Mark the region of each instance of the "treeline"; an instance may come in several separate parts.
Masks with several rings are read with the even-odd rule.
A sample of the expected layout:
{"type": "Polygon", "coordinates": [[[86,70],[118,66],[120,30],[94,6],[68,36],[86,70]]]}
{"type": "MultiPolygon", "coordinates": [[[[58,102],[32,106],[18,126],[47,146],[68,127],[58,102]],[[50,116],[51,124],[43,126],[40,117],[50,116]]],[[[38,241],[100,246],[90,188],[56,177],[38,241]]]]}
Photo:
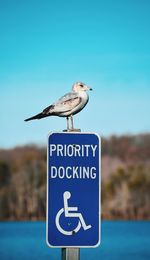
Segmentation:
{"type": "MultiPolygon", "coordinates": [[[[103,219],[150,219],[150,138],[150,134],[143,134],[145,135],[127,136],[120,136],[122,137],[113,136],[108,139],[102,137],[102,215],[103,219]]],[[[47,156],[45,147],[30,146],[19,147],[12,149],[0,149],[0,220],[40,220],[45,219],[46,211],[46,177],[47,165],[46,161],[47,156]]]]}
{"type": "Polygon", "coordinates": [[[104,168],[102,171],[102,214],[103,218],[110,219],[141,219],[146,220],[150,219],[150,134],[142,134],[144,135],[128,136],[123,136],[119,137],[113,136],[109,139],[103,139],[102,151],[102,168],[104,168]]]}

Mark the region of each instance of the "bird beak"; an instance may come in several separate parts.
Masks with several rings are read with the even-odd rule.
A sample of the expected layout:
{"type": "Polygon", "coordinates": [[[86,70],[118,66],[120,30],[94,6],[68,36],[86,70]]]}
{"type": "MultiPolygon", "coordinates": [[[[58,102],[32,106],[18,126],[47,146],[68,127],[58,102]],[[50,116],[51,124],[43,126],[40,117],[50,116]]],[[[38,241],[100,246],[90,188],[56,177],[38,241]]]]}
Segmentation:
{"type": "Polygon", "coordinates": [[[88,89],[88,90],[92,91],[93,89],[91,87],[87,87],[88,89]]]}

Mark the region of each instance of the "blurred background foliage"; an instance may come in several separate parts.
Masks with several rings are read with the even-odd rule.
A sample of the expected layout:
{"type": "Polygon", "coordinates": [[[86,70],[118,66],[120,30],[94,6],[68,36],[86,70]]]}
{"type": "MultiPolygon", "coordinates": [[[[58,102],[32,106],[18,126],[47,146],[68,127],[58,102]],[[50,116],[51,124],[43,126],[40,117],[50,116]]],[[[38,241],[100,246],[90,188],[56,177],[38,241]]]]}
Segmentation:
{"type": "MultiPolygon", "coordinates": [[[[127,136],[112,136],[109,138],[102,138],[102,219],[150,219],[150,138],[150,134],[142,134],[144,135],[127,136]]],[[[11,149],[0,149],[0,220],[41,220],[45,219],[46,213],[46,185],[47,159],[46,148],[32,145],[22,147],[18,147],[11,149]]]]}

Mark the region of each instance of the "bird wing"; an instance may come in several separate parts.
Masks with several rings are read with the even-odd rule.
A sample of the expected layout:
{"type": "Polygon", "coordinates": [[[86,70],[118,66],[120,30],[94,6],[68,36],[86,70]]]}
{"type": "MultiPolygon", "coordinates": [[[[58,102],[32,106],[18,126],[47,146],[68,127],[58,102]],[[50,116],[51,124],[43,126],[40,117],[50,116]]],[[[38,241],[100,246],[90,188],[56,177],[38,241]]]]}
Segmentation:
{"type": "Polygon", "coordinates": [[[80,104],[81,100],[81,99],[78,95],[78,93],[71,92],[67,94],[60,98],[60,99],[50,106],[43,110],[43,113],[49,114],[48,113],[52,114],[50,113],[56,114],[60,114],[71,110],[80,104]]]}

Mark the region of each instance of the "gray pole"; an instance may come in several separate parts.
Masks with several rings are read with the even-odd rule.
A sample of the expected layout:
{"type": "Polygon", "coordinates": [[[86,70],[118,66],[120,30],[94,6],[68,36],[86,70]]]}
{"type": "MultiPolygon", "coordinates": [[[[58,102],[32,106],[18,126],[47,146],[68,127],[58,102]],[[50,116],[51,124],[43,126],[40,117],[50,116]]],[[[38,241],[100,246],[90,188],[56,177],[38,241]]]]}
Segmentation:
{"type": "Polygon", "coordinates": [[[80,249],[78,248],[62,248],[61,257],[62,260],[80,260],[80,249]]]}
{"type": "MultiPolygon", "coordinates": [[[[80,249],[78,248],[62,248],[61,251],[61,260],[80,260],[80,249]]],[[[73,130],[69,130],[66,132],[81,132],[81,131],[80,129],[77,129],[73,130]]],[[[67,131],[65,130],[64,130],[65,132],[67,131]]]]}

